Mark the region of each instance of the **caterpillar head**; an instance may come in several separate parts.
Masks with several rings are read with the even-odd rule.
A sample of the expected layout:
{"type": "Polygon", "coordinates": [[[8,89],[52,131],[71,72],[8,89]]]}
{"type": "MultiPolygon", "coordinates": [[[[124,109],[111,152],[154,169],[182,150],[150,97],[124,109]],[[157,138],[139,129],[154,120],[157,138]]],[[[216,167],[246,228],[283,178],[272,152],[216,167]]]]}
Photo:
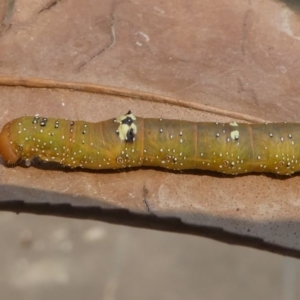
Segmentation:
{"type": "Polygon", "coordinates": [[[20,158],[20,154],[18,154],[18,150],[13,148],[15,147],[14,146],[9,136],[9,129],[13,121],[11,121],[4,126],[0,134],[0,155],[7,164],[15,164],[20,158]]]}

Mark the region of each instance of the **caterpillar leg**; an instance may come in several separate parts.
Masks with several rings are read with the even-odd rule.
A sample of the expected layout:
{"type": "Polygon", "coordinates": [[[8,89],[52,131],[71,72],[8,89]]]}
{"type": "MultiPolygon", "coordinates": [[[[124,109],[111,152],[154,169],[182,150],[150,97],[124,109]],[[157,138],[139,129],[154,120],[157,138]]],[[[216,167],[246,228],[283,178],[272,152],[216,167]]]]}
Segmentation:
{"type": "Polygon", "coordinates": [[[25,165],[28,167],[30,167],[33,160],[34,159],[26,159],[25,161],[25,165]]]}

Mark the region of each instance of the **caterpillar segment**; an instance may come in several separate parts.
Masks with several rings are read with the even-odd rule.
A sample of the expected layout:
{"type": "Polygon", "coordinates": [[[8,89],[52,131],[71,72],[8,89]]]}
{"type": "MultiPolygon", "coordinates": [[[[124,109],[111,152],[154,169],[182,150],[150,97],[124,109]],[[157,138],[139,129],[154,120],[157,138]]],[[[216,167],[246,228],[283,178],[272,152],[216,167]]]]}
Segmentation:
{"type": "Polygon", "coordinates": [[[294,123],[279,123],[249,124],[233,122],[229,123],[210,123],[148,118],[136,118],[130,110],[127,114],[114,119],[93,123],[35,116],[18,118],[6,124],[0,134],[0,154],[6,164],[11,165],[23,160],[29,166],[33,158],[37,157],[41,160],[47,162],[55,162],[71,168],[79,167],[89,169],[114,169],[145,166],[156,167],[161,167],[174,170],[197,169],[214,171],[232,175],[253,172],[269,172],[284,175],[290,175],[300,170],[300,124],[294,123]]]}

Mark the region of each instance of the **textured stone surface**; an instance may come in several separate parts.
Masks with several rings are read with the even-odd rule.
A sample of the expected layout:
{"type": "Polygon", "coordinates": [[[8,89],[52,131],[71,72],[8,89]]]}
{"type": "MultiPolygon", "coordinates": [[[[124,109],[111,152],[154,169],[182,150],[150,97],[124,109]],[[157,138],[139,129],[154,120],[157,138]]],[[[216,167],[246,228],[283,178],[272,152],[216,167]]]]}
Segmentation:
{"type": "Polygon", "coordinates": [[[116,299],[128,300],[135,299],[193,300],[198,299],[226,300],[253,299],[295,300],[299,299],[300,291],[299,283],[300,269],[300,262],[295,259],[243,247],[228,245],[199,237],[112,225],[100,222],[23,214],[18,215],[2,212],[0,216],[0,233],[1,247],[0,298],[5,299],[25,300],[52,299],[116,299]]]}
{"type": "MultiPolygon", "coordinates": [[[[35,1],[30,7],[25,0],[16,0],[13,6],[8,3],[0,6],[2,22],[0,37],[0,75],[49,78],[60,80],[91,82],[151,92],[241,113],[273,121],[299,121],[300,61],[298,56],[300,48],[300,24],[298,11],[290,2],[221,0],[217,1],[109,1],[35,1]]],[[[40,166],[27,169],[22,167],[8,168],[0,164],[0,209],[99,219],[111,222],[198,234],[224,241],[252,246],[299,257],[300,242],[299,229],[299,176],[284,179],[263,175],[249,175],[232,178],[209,173],[195,172],[180,173],[146,169],[117,172],[79,172],[51,169],[45,170],[40,166]]],[[[157,103],[57,89],[34,89],[19,87],[0,87],[1,116],[0,125],[16,117],[34,114],[97,121],[114,117],[132,109],[137,116],[147,117],[179,118],[197,121],[228,121],[232,119],[203,112],[157,103]]]]}

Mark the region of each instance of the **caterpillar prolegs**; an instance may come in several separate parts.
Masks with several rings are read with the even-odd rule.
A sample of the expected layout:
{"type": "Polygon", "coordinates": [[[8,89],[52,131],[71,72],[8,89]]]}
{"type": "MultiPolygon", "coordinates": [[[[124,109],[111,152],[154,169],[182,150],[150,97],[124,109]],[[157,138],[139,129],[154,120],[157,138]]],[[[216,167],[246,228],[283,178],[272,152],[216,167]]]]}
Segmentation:
{"type": "Polygon", "coordinates": [[[263,124],[227,123],[210,123],[148,118],[137,118],[130,112],[118,118],[95,123],[51,118],[43,118],[39,116],[18,118],[6,124],[0,134],[0,154],[7,164],[14,164],[23,159],[29,166],[31,161],[35,157],[47,162],[56,162],[69,167],[80,167],[90,169],[113,169],[144,166],[161,167],[174,170],[193,169],[209,170],[230,174],[237,174],[253,172],[270,172],[285,175],[300,171],[300,124],[292,123],[267,123],[263,124]]]}

